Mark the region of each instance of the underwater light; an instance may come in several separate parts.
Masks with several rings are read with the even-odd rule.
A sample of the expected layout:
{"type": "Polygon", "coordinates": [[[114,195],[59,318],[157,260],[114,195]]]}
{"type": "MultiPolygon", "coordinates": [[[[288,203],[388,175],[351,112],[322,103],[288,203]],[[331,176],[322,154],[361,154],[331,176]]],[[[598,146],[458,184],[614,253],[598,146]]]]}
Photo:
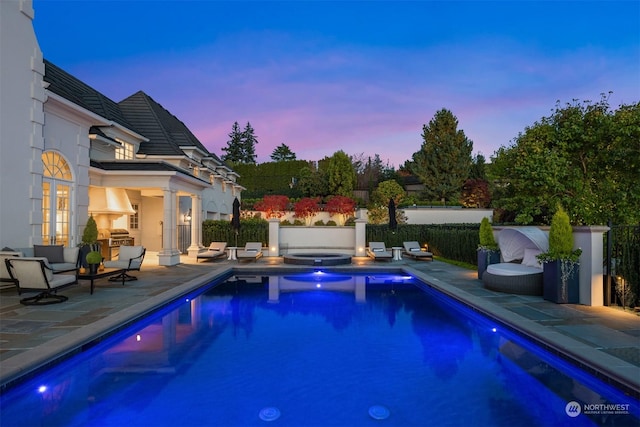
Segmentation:
{"type": "Polygon", "coordinates": [[[316,284],[316,288],[319,288],[317,289],[321,288],[321,284],[319,283],[318,283],[316,284]]]}
{"type": "Polygon", "coordinates": [[[41,393],[45,393],[47,390],[47,386],[43,385],[42,385],[38,387],[38,392],[41,393]]]}
{"type": "Polygon", "coordinates": [[[492,328],[492,332],[495,332],[493,333],[497,332],[497,328],[493,327],[495,328],[492,328]]]}

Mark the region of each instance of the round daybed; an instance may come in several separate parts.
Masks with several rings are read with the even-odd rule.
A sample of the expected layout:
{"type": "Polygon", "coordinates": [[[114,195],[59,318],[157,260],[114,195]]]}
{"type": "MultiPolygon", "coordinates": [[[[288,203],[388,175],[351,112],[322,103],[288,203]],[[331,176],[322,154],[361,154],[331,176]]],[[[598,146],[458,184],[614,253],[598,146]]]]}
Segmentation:
{"type": "Polygon", "coordinates": [[[543,274],[541,268],[532,267],[517,263],[501,263],[488,266],[482,277],[485,287],[490,290],[514,294],[527,295],[542,296],[543,292],[543,274]]]}
{"type": "Polygon", "coordinates": [[[548,234],[537,227],[515,227],[502,229],[498,236],[498,242],[500,249],[501,263],[489,265],[482,276],[484,286],[488,289],[496,291],[515,294],[541,296],[543,292],[542,282],[543,273],[542,266],[537,259],[537,255],[548,250],[548,234]]]}

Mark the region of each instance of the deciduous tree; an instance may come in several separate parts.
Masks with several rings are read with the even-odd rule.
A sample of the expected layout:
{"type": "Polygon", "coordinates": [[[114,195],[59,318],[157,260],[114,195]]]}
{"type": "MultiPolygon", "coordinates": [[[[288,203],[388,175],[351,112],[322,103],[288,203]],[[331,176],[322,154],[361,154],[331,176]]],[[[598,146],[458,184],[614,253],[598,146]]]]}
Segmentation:
{"type": "Polygon", "coordinates": [[[339,196],[332,196],[327,202],[326,206],[326,210],[333,216],[337,216],[338,220],[337,223],[340,225],[344,225],[348,217],[354,215],[355,211],[356,202],[352,198],[338,195],[339,196]]]}
{"type": "Polygon", "coordinates": [[[597,104],[590,101],[568,103],[562,107],[559,102],[551,116],[543,118],[519,134],[510,148],[501,147],[497,152],[489,168],[489,174],[494,186],[493,204],[521,223],[549,223],[557,204],[564,206],[571,216],[571,224],[606,224],[608,218],[619,224],[632,224],[640,222],[640,186],[638,178],[640,172],[640,103],[620,106],[615,112],[610,109],[607,97],[604,93],[597,104]]]}

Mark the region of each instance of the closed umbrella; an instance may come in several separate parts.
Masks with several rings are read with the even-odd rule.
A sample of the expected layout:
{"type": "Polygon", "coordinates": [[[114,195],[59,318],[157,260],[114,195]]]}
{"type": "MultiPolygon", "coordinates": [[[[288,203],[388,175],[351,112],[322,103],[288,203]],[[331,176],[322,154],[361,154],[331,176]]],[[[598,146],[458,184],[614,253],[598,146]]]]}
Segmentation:
{"type": "Polygon", "coordinates": [[[395,203],[393,199],[394,198],[390,198],[388,207],[389,221],[389,229],[394,230],[398,229],[397,228],[396,211],[395,203]]]}
{"type": "Polygon", "coordinates": [[[237,197],[234,200],[233,205],[232,218],[231,225],[235,232],[235,245],[237,248],[238,232],[239,234],[240,224],[240,203],[237,197]]]}

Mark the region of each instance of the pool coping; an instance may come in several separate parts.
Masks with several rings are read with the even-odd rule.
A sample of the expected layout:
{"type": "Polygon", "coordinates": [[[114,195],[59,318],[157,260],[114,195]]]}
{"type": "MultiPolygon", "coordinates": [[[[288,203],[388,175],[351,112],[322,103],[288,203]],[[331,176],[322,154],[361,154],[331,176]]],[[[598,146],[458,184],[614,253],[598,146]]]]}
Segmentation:
{"type": "MultiPolygon", "coordinates": [[[[380,265],[357,266],[353,265],[331,266],[329,270],[361,274],[366,271],[409,274],[421,280],[428,286],[464,304],[474,310],[504,325],[513,331],[529,339],[546,350],[564,359],[635,398],[640,400],[640,385],[638,381],[638,367],[606,353],[591,345],[586,344],[522,316],[480,296],[476,296],[454,285],[407,265],[386,264],[380,265]]],[[[15,384],[36,375],[43,370],[101,341],[168,303],[186,295],[217,279],[234,274],[251,275],[263,275],[313,271],[314,267],[299,265],[242,265],[234,264],[200,275],[184,283],[83,327],[38,346],[31,350],[3,361],[0,376],[0,394],[15,384]]]]}

